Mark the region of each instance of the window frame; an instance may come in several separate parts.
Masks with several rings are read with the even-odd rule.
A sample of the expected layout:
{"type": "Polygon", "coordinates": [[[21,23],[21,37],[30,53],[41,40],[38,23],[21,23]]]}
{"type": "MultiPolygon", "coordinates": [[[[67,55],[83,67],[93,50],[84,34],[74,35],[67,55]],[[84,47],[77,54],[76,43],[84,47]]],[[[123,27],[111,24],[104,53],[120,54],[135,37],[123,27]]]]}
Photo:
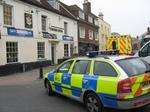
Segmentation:
{"type": "Polygon", "coordinates": [[[37,42],[37,57],[38,59],[45,59],[45,42],[37,42]],[[44,46],[41,47],[41,46],[40,47],[38,45],[41,44],[41,43],[44,44],[44,46]],[[43,54],[40,53],[39,55],[39,52],[43,52],[44,51],[44,53],[43,54]],[[43,55],[43,57],[39,57],[39,56],[43,55]],[[43,51],[41,48],[44,47],[43,51]],[[39,49],[40,48],[40,49],[39,49]]]}
{"type": "Polygon", "coordinates": [[[18,55],[19,55],[18,48],[18,42],[8,41],[6,42],[6,57],[7,63],[18,63],[19,58],[18,55]],[[13,57],[9,57],[8,59],[8,55],[12,56],[13,57]],[[8,61],[10,60],[16,60],[14,61],[8,61]],[[7,46],[8,44],[11,46],[7,46]],[[9,50],[8,51],[8,49],[9,49],[9,50]]]}
{"type": "Polygon", "coordinates": [[[64,44],[64,57],[69,57],[69,44],[64,44]],[[65,45],[67,45],[67,49],[65,49],[65,45]]]}
{"type": "Polygon", "coordinates": [[[83,38],[84,39],[86,34],[85,27],[81,26],[79,26],[79,38],[83,38]]]}
{"type": "MultiPolygon", "coordinates": [[[[6,26],[13,26],[13,6],[8,4],[4,4],[3,7],[3,24],[6,26]],[[5,18],[6,16],[4,12],[6,11],[4,10],[6,5],[7,7],[11,8],[11,13],[10,11],[11,15],[10,13],[11,17],[10,24],[6,24],[5,22],[5,18]]],[[[8,15],[7,16],[7,23],[9,18],[10,19],[8,15]]],[[[7,11],[7,13],[8,13],[8,12],[7,11]]]]}
{"type": "MultiPolygon", "coordinates": [[[[82,60],[75,60],[71,73],[74,74],[78,74],[80,73],[73,73],[73,71],[75,67],[76,62],[79,61],[89,61],[88,65],[86,69],[86,71],[87,72],[83,74],[88,74],[89,75],[91,70],[92,60],[86,60],[82,59],[84,60],[80,59],[82,60]],[[87,70],[88,69],[89,67],[89,70],[87,70]]],[[[79,74],[81,75],[81,73],[79,74]]]]}
{"type": "Polygon", "coordinates": [[[93,71],[93,75],[98,76],[113,77],[117,77],[119,76],[118,72],[114,66],[110,63],[106,61],[99,60],[95,60],[94,62],[93,71]],[[116,73],[116,75],[115,76],[113,75],[114,76],[110,75],[112,76],[108,75],[110,76],[104,74],[100,75],[96,75],[95,72],[95,63],[97,62],[101,62],[99,63],[103,62],[101,63],[106,63],[112,67],[112,68],[116,73]]]}
{"type": "Polygon", "coordinates": [[[68,72],[70,71],[71,67],[73,64],[74,63],[74,60],[69,60],[64,62],[65,62],[60,65],[60,66],[58,66],[58,68],[56,69],[56,73],[62,73],[62,72],[59,72],[59,70],[63,65],[66,64],[66,63],[71,62],[71,64],[68,70],[68,72]],[[72,61],[72,62],[71,61],[72,61]]]}
{"type": "Polygon", "coordinates": [[[42,32],[46,32],[47,30],[47,16],[43,15],[41,15],[41,24],[42,32]],[[45,24],[45,26],[43,23],[43,19],[45,19],[45,22],[44,20],[45,24]]]}

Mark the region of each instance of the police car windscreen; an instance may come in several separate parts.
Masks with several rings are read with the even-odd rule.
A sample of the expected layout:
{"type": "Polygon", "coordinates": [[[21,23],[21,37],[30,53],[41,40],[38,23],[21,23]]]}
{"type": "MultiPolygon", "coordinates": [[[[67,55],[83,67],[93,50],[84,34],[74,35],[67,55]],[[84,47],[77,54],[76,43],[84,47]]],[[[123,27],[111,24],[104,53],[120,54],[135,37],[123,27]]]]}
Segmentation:
{"type": "Polygon", "coordinates": [[[130,77],[136,75],[141,75],[141,74],[150,72],[150,65],[146,62],[142,60],[139,58],[129,58],[131,59],[127,59],[117,60],[116,62],[128,75],[130,77]]]}

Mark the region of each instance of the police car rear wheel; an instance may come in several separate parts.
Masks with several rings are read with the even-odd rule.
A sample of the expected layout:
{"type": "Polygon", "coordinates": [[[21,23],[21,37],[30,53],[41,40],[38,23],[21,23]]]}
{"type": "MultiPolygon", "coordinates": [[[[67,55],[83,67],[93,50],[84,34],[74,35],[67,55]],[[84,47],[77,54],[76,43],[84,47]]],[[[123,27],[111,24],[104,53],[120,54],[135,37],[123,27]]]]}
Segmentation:
{"type": "Polygon", "coordinates": [[[102,112],[102,105],[99,99],[94,93],[91,93],[87,95],[85,99],[85,104],[89,112],[102,112]]]}
{"type": "Polygon", "coordinates": [[[49,82],[47,80],[46,82],[47,92],[50,97],[53,93],[52,88],[49,82]]]}

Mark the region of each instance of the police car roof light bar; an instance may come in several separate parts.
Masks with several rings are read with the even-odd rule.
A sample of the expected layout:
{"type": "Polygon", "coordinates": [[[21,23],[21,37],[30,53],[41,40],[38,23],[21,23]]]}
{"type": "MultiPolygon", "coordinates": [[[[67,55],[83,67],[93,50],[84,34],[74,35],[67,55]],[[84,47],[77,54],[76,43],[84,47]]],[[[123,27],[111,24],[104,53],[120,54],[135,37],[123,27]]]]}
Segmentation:
{"type": "Polygon", "coordinates": [[[91,58],[98,57],[96,56],[102,57],[108,59],[110,58],[107,56],[112,55],[118,55],[119,53],[119,51],[117,50],[113,50],[111,51],[93,51],[87,52],[86,56],[90,57],[91,58]]]}

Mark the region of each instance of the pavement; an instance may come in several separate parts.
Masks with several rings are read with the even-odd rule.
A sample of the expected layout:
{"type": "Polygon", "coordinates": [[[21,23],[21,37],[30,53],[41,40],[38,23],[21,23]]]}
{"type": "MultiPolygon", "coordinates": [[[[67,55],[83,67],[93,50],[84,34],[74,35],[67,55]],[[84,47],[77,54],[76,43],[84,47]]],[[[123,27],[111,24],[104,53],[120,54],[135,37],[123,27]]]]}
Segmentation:
{"type": "MultiPolygon", "coordinates": [[[[54,95],[49,97],[47,94],[43,84],[43,80],[41,79],[39,79],[39,70],[34,70],[27,72],[23,73],[19,73],[7,76],[0,77],[0,112],[87,112],[85,106],[81,103],[65,97],[57,94],[54,95]]],[[[135,111],[133,112],[150,112],[150,106],[148,106],[135,111]]],[[[132,112],[133,110],[127,111],[119,111],[111,109],[105,109],[105,112],[132,112]]]]}

